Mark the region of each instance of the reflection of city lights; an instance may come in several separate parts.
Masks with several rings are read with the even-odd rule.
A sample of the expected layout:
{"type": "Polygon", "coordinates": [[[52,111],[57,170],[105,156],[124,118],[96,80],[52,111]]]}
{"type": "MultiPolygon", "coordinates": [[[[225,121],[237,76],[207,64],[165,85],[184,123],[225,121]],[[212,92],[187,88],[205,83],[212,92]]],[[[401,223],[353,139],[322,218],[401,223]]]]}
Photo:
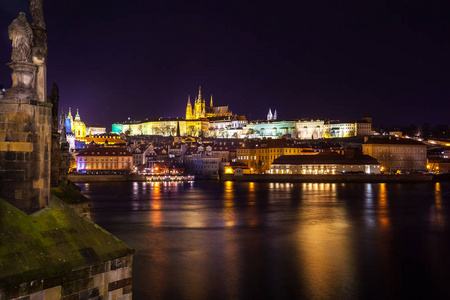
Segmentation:
{"type": "Polygon", "coordinates": [[[435,221],[439,226],[443,226],[445,221],[445,215],[443,212],[442,196],[441,187],[439,182],[435,182],[435,207],[434,212],[432,209],[431,214],[432,214],[431,219],[435,221]]]}
{"type": "Polygon", "coordinates": [[[366,185],[365,183],[365,194],[366,202],[371,204],[373,201],[373,197],[372,184],[367,183],[366,185]]]}
{"type": "Polygon", "coordinates": [[[389,226],[388,206],[388,198],[386,188],[386,184],[384,183],[380,183],[379,199],[378,206],[378,211],[379,209],[378,216],[378,221],[382,228],[388,228],[389,226]]]}
{"type": "Polygon", "coordinates": [[[224,217],[223,215],[224,223],[225,227],[232,227],[235,225],[235,221],[236,217],[235,215],[233,206],[234,192],[233,182],[231,181],[226,181],[225,184],[224,207],[225,205],[224,212],[224,217]]]}
{"type": "MultiPolygon", "coordinates": [[[[305,223],[301,223],[297,230],[299,259],[293,261],[305,276],[306,284],[310,298],[319,299],[329,299],[336,287],[335,275],[339,277],[339,283],[343,288],[350,286],[354,283],[356,273],[353,269],[355,265],[355,257],[352,233],[352,226],[349,226],[349,220],[343,207],[336,207],[333,211],[325,210],[319,206],[312,206],[308,211],[308,215],[313,214],[321,220],[328,220],[323,222],[305,223]],[[335,232],[338,228],[340,235],[330,235],[330,232],[335,232]]],[[[309,191],[313,192],[319,202],[322,198],[322,192],[317,185],[312,191],[307,185],[303,185],[309,191]]],[[[331,186],[324,186],[324,189],[331,188],[331,186]]],[[[328,189],[324,194],[331,192],[328,189]]]]}
{"type": "Polygon", "coordinates": [[[249,194],[248,198],[249,202],[249,205],[255,205],[256,203],[256,197],[255,188],[255,184],[254,182],[250,182],[249,185],[249,194]]]}

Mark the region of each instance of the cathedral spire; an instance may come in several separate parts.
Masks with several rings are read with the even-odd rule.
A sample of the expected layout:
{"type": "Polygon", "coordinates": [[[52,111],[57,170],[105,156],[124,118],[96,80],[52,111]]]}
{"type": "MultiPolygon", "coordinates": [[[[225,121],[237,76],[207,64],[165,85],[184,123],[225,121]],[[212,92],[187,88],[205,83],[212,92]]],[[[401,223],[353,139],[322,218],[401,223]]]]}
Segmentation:
{"type": "Polygon", "coordinates": [[[210,105],[211,109],[213,106],[213,97],[211,93],[211,98],[210,105]]]}
{"type": "Polygon", "coordinates": [[[199,87],[198,102],[202,103],[200,102],[202,102],[201,87],[200,85],[199,87]]]}
{"type": "Polygon", "coordinates": [[[273,120],[277,120],[277,111],[276,110],[274,111],[273,120]]]}
{"type": "Polygon", "coordinates": [[[269,111],[267,115],[267,120],[273,120],[273,115],[270,107],[269,110],[269,111]]]}
{"type": "Polygon", "coordinates": [[[186,109],[186,114],[185,116],[186,120],[189,120],[193,118],[192,115],[193,115],[191,102],[190,101],[190,95],[188,95],[188,101],[186,109]]]}

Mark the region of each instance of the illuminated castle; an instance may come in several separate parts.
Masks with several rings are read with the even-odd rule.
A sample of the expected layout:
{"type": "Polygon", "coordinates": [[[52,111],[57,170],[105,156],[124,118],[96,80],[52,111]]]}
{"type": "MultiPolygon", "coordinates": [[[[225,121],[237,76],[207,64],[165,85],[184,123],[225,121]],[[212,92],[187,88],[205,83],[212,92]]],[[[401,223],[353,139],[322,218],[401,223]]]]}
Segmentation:
{"type": "Polygon", "coordinates": [[[199,88],[199,93],[195,100],[194,107],[192,107],[190,100],[190,96],[188,96],[188,101],[186,109],[186,120],[197,120],[203,118],[231,117],[232,113],[227,106],[223,106],[213,107],[213,99],[211,94],[210,106],[206,106],[205,101],[201,94],[201,85],[199,88]]]}

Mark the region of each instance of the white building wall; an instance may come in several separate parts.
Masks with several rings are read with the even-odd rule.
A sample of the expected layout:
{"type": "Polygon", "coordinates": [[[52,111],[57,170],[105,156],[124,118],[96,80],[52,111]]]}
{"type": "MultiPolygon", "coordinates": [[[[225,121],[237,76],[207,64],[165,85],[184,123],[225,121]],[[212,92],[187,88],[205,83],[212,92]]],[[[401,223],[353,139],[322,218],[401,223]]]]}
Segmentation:
{"type": "Polygon", "coordinates": [[[329,164],[322,164],[324,165],[316,164],[295,165],[283,164],[272,164],[270,174],[298,174],[317,175],[330,174],[328,175],[337,174],[350,173],[354,172],[357,173],[376,174],[380,174],[381,170],[379,165],[365,165],[329,164]]]}
{"type": "Polygon", "coordinates": [[[318,120],[311,119],[313,120],[301,120],[296,122],[295,125],[296,134],[296,138],[303,139],[319,139],[323,138],[325,127],[325,120],[316,119],[318,120]]]}

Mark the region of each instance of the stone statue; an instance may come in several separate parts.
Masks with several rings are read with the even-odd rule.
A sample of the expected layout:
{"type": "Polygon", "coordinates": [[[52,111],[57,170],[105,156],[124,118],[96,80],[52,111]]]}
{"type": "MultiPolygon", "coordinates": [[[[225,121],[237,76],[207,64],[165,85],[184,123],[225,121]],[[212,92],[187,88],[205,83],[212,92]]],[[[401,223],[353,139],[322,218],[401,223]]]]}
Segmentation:
{"type": "Polygon", "coordinates": [[[31,48],[33,41],[33,31],[29,23],[27,22],[25,13],[21,12],[17,18],[12,22],[8,28],[9,37],[12,42],[12,54],[11,58],[13,62],[32,62],[32,53],[31,48]]]}
{"type": "Polygon", "coordinates": [[[30,11],[33,19],[32,23],[33,27],[39,27],[43,29],[45,29],[46,28],[44,18],[42,2],[44,0],[30,0],[30,11]]]}

